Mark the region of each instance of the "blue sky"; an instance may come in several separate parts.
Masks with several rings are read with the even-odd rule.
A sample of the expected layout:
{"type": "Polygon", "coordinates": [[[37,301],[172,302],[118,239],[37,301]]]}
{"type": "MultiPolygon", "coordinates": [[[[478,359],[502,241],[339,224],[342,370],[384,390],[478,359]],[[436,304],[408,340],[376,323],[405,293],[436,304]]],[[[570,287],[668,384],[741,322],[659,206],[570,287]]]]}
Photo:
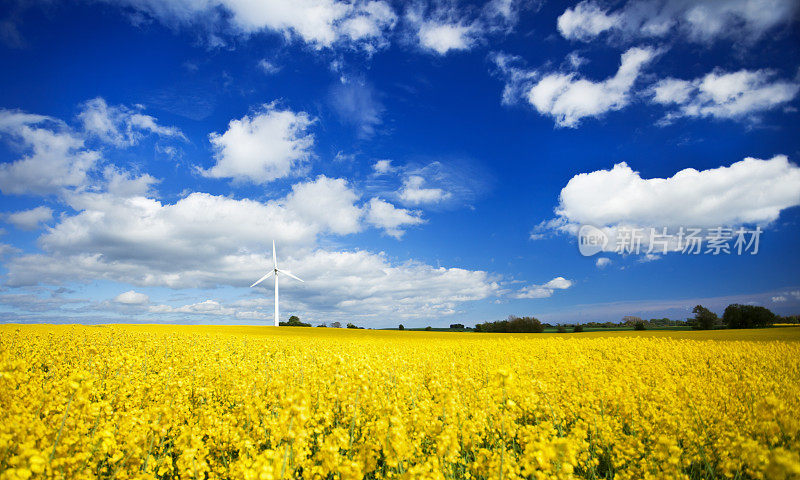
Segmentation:
{"type": "Polygon", "coordinates": [[[369,327],[468,324],[514,315],[533,315],[550,322],[617,321],[623,316],[687,318],[698,302],[720,313],[728,303],[757,303],[782,314],[800,313],[800,223],[799,115],[800,63],[798,8],[793,0],[694,2],[681,0],[550,2],[495,0],[487,3],[308,0],[287,2],[109,0],[101,2],[7,2],[0,11],[0,293],[0,318],[7,322],[90,322],[272,323],[272,284],[247,288],[271,266],[271,241],[276,239],[280,263],[307,282],[282,282],[281,312],[315,322],[349,321],[369,327]],[[758,254],[685,255],[674,238],[666,253],[617,253],[616,245],[628,230],[642,232],[645,246],[652,227],[675,235],[681,227],[761,230],[758,254]],[[588,257],[579,253],[577,231],[583,224],[600,228],[610,240],[604,251],[588,257]]]}

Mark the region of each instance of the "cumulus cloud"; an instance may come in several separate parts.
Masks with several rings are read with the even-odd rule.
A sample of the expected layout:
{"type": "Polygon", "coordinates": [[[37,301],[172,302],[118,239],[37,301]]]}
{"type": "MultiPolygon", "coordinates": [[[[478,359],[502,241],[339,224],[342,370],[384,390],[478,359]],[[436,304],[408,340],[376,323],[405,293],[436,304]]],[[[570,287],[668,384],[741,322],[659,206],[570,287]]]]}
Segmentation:
{"type": "Polygon", "coordinates": [[[596,3],[591,1],[583,1],[572,8],[568,8],[557,20],[557,27],[560,33],[566,38],[588,41],[592,39],[601,33],[610,29],[616,25],[620,20],[620,14],[610,15],[596,3]]]}
{"type": "Polygon", "coordinates": [[[701,2],[686,0],[635,0],[625,3],[622,7],[612,11],[596,0],[585,0],[568,9],[557,20],[558,31],[567,39],[589,41],[608,31],[625,39],[657,38],[676,33],[691,41],[707,43],[722,38],[749,41],[757,40],[773,29],[793,22],[798,3],[793,0],[724,0],[701,2]]]}
{"type": "Polygon", "coordinates": [[[20,211],[8,214],[6,217],[6,221],[14,225],[18,228],[24,230],[34,230],[40,227],[42,223],[52,220],[53,216],[53,211],[49,207],[43,206],[39,206],[32,209],[20,211]]]}
{"type": "Polygon", "coordinates": [[[84,139],[60,120],[50,117],[9,110],[0,109],[0,135],[16,145],[25,152],[21,158],[13,162],[0,164],[0,191],[5,194],[37,194],[44,195],[58,193],[65,188],[82,186],[86,184],[88,172],[94,167],[101,157],[100,152],[86,148],[84,139]]]}
{"type": "Polygon", "coordinates": [[[601,227],[629,226],[644,227],[700,227],[707,228],[748,224],[766,225],[776,220],[784,209],[800,205],[800,167],[790,163],[786,155],[777,155],[767,161],[748,157],[731,165],[705,170],[685,169],[668,178],[644,178],[625,163],[619,163],[611,169],[579,174],[573,177],[561,191],[555,219],[550,225],[564,231],[576,233],[578,226],[586,224],[601,227]]]}
{"type": "Polygon", "coordinates": [[[443,55],[451,51],[467,50],[472,46],[475,41],[474,36],[474,27],[458,23],[454,24],[442,23],[438,23],[434,21],[425,21],[420,24],[418,32],[419,43],[422,47],[443,55]]]}
{"type": "Polygon", "coordinates": [[[775,80],[775,73],[767,70],[744,70],[728,73],[716,71],[694,80],[683,80],[671,78],[664,79],[655,84],[651,90],[653,102],[678,109],[668,113],[665,122],[678,117],[710,117],[722,119],[751,119],[758,114],[782,106],[794,99],[800,89],[800,84],[796,82],[775,80]]]}
{"type": "Polygon", "coordinates": [[[596,267],[602,269],[611,264],[611,260],[609,258],[605,257],[598,257],[596,260],[596,267]]]}
{"type": "MultiPolygon", "coordinates": [[[[255,2],[236,0],[215,0],[205,1],[183,0],[164,2],[157,0],[104,0],[110,3],[131,7],[170,26],[187,26],[202,25],[212,33],[227,28],[240,35],[249,35],[261,32],[275,32],[289,39],[297,39],[316,49],[331,47],[338,44],[364,49],[370,52],[385,45],[387,33],[392,30],[397,20],[396,14],[388,3],[381,0],[342,1],[336,0],[267,0],[255,2]]],[[[220,40],[214,35],[210,35],[217,44],[220,40]]]]}
{"type": "Polygon", "coordinates": [[[143,305],[149,303],[150,300],[148,295],[134,291],[135,290],[130,290],[117,295],[114,299],[115,302],[126,305],[143,305]]]}
{"type": "Polygon", "coordinates": [[[138,196],[145,196],[152,193],[152,187],[159,181],[147,173],[137,176],[129,171],[124,170],[114,166],[108,166],[103,170],[103,175],[105,182],[105,190],[111,195],[122,198],[138,196]]]}
{"type": "Polygon", "coordinates": [[[399,195],[400,199],[404,202],[411,205],[419,205],[424,204],[437,203],[450,198],[452,194],[440,188],[430,188],[424,187],[426,181],[425,178],[419,175],[410,175],[403,181],[403,185],[399,195]]]}
{"type": "Polygon", "coordinates": [[[520,299],[535,298],[549,298],[557,290],[564,290],[573,286],[573,282],[563,277],[559,276],[554,278],[545,284],[539,285],[534,284],[523,288],[516,292],[513,296],[520,299]]]}
{"type": "Polygon", "coordinates": [[[398,239],[402,237],[405,232],[401,227],[417,225],[421,224],[425,222],[421,217],[421,212],[398,208],[388,202],[374,196],[370,201],[366,207],[366,221],[370,224],[383,229],[389,235],[398,239]]]}
{"type": "Polygon", "coordinates": [[[122,105],[116,106],[109,106],[103,98],[98,97],[84,103],[78,117],[84,131],[89,135],[97,138],[104,142],[120,148],[136,145],[146,134],[154,134],[159,136],[185,139],[184,135],[178,128],[159,125],[154,117],[140,113],[141,107],[132,109],[122,105]]]}
{"type": "MultiPolygon", "coordinates": [[[[102,157],[100,149],[105,147],[124,148],[135,145],[147,135],[151,135],[184,140],[184,136],[178,128],[160,125],[154,117],[141,113],[142,106],[130,108],[123,105],[109,106],[104,99],[98,97],[82,104],[77,119],[79,125],[74,129],[63,121],[52,117],[16,111],[0,109],[0,138],[4,139],[23,152],[23,157],[13,162],[0,164],[0,190],[5,194],[61,194],[68,190],[85,188],[92,183],[90,175],[97,172],[102,157]]],[[[108,177],[108,167],[104,171],[108,177]]]]}
{"type": "Polygon", "coordinates": [[[229,122],[228,129],[222,134],[212,133],[209,138],[214,149],[215,165],[207,170],[199,169],[202,175],[214,178],[231,178],[235,180],[260,184],[291,175],[311,157],[315,137],[307,131],[314,121],[307,113],[278,108],[275,103],[265,105],[253,114],[229,122]]]}
{"type": "Polygon", "coordinates": [[[656,52],[649,48],[632,48],[622,54],[620,67],[615,75],[603,81],[596,82],[578,77],[576,73],[551,73],[543,76],[531,86],[527,93],[527,101],[541,114],[552,116],[560,127],[576,127],[584,117],[597,117],[609,111],[621,110],[630,102],[629,94],[643,67],[655,57],[656,52]]]}
{"type": "Polygon", "coordinates": [[[362,229],[361,221],[362,211],[356,204],[359,197],[349,186],[346,180],[330,178],[320,174],[314,181],[295,184],[283,203],[287,211],[291,212],[323,231],[341,235],[356,233],[362,229]]]}
{"type": "Polygon", "coordinates": [[[775,303],[779,303],[786,302],[787,300],[786,296],[780,295],[779,296],[775,296],[771,297],[771,301],[775,303]]]}
{"type": "Polygon", "coordinates": [[[147,308],[149,313],[162,315],[167,314],[187,314],[205,317],[227,317],[242,320],[266,320],[271,318],[268,314],[255,310],[242,310],[232,306],[225,305],[215,300],[208,299],[203,301],[191,304],[175,307],[165,304],[151,305],[147,308]]]}
{"type": "Polygon", "coordinates": [[[496,294],[499,287],[486,272],[456,268],[436,267],[413,261],[394,264],[383,254],[375,254],[364,251],[333,251],[317,250],[299,260],[291,269],[307,282],[302,287],[313,293],[295,300],[301,310],[310,309],[322,313],[348,312],[366,318],[383,318],[387,317],[416,318],[455,314],[459,305],[464,302],[481,300],[496,294]]]}
{"type": "MultiPolygon", "coordinates": [[[[307,312],[369,316],[380,314],[407,317],[421,317],[456,313],[459,304],[496,294],[499,288],[487,272],[450,268],[436,268],[417,262],[392,263],[385,255],[361,251],[339,251],[321,248],[317,244],[323,236],[350,234],[372,225],[400,238],[403,228],[423,223],[418,212],[398,208],[376,197],[360,206],[359,197],[345,180],[322,177],[296,184],[287,196],[264,202],[195,192],[173,203],[164,203],[123,187],[129,195],[121,196],[106,192],[75,192],[64,197],[76,214],[66,214],[38,240],[44,253],[15,255],[6,264],[8,286],[18,286],[103,280],[135,285],[178,288],[211,288],[223,285],[243,288],[262,275],[264,267],[271,264],[271,240],[276,240],[282,265],[307,280],[302,290],[290,288],[285,293],[287,306],[307,312]],[[326,214],[322,215],[319,205],[326,205],[326,214]]],[[[243,301],[233,306],[203,302],[180,307],[153,305],[148,310],[151,314],[176,315],[188,313],[238,317],[260,311],[260,304],[243,301]]],[[[130,183],[139,179],[128,174],[130,183]]],[[[125,294],[119,300],[134,296],[125,294]]]]}
{"type": "MultiPolygon", "coordinates": [[[[222,285],[244,288],[261,275],[266,265],[271,265],[271,240],[276,239],[282,265],[307,280],[301,287],[284,290],[285,307],[311,315],[327,315],[323,320],[343,314],[368,319],[379,315],[415,318],[454,314],[461,303],[495,296],[500,288],[487,272],[450,268],[436,268],[417,262],[391,262],[385,255],[361,251],[339,251],[321,248],[317,245],[322,236],[347,234],[361,229],[367,223],[399,238],[404,227],[421,224],[418,212],[401,209],[377,198],[358,206],[358,196],[344,180],[322,177],[298,184],[285,197],[263,202],[195,192],[173,203],[164,203],[123,187],[129,195],[121,196],[106,192],[75,192],[64,197],[76,215],[63,214],[55,225],[38,239],[43,253],[14,255],[6,264],[8,286],[61,284],[65,281],[80,282],[103,280],[135,285],[180,288],[211,288],[222,285]],[[326,205],[328,216],[320,214],[319,205],[326,205]]],[[[226,304],[211,300],[181,306],[149,305],[148,314],[178,316],[187,314],[260,320],[270,316],[259,312],[272,310],[270,298],[252,298],[226,304]]],[[[118,295],[115,303],[148,305],[136,290],[118,295]]],[[[128,175],[129,181],[136,183],[138,178],[128,175]]]]}
{"type": "Polygon", "coordinates": [[[390,160],[385,159],[376,161],[373,165],[373,170],[375,175],[384,175],[392,172],[396,169],[392,165],[392,161],[390,160]]]}
{"type": "Polygon", "coordinates": [[[467,51],[478,45],[486,42],[487,38],[506,34],[512,31],[518,22],[522,9],[538,9],[540,2],[521,0],[490,0],[480,8],[456,8],[456,4],[447,4],[443,2],[434,2],[427,8],[423,3],[417,2],[406,10],[405,25],[410,31],[411,41],[424,51],[438,55],[446,55],[452,52],[467,51]]]}
{"type": "Polygon", "coordinates": [[[438,8],[428,12],[418,6],[407,11],[406,20],[415,33],[415,40],[421,49],[440,55],[444,55],[452,51],[463,51],[469,49],[478,42],[481,34],[480,27],[476,20],[471,21],[461,17],[455,9],[449,8],[438,8]]]}

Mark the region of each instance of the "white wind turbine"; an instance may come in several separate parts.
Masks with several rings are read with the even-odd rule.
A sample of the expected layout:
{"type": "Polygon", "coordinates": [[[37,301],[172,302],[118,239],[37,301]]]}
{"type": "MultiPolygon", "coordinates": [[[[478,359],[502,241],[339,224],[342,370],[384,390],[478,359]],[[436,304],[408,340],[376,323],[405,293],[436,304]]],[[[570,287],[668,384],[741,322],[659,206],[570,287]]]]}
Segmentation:
{"type": "Polygon", "coordinates": [[[274,274],[275,278],[274,283],[275,295],[274,326],[279,326],[279,280],[278,273],[286,275],[299,281],[304,282],[303,280],[289,272],[284,270],[280,270],[277,266],[277,260],[274,239],[273,242],[273,269],[250,286],[254,287],[274,274]]]}

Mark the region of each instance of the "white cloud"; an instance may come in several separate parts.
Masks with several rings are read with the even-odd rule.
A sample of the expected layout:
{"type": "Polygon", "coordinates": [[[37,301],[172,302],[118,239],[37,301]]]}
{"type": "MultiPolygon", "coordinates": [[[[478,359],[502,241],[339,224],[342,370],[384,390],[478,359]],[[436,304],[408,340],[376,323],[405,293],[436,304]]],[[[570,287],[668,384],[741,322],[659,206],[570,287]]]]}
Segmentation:
{"type": "Polygon", "coordinates": [[[329,102],[341,121],[355,127],[359,138],[367,138],[373,136],[376,128],[382,123],[381,117],[384,108],[378,98],[378,94],[372,86],[366,82],[346,79],[332,86],[328,96],[329,102]]]}
{"type": "Polygon", "coordinates": [[[113,166],[108,166],[103,170],[103,175],[106,182],[105,187],[106,191],[113,196],[124,198],[128,197],[145,196],[152,193],[152,188],[154,184],[158,183],[158,180],[148,174],[143,174],[137,177],[131,172],[123,170],[113,166]]]}
{"type": "Polygon", "coordinates": [[[480,44],[485,43],[488,37],[506,35],[512,31],[518,22],[521,10],[526,9],[537,10],[541,3],[536,1],[518,0],[489,0],[480,8],[466,8],[453,2],[433,2],[427,5],[418,2],[406,10],[405,25],[410,31],[411,42],[417,45],[424,51],[440,55],[446,55],[451,52],[466,51],[480,44]]]}
{"type": "Polygon", "coordinates": [[[346,180],[329,178],[321,174],[315,181],[295,184],[284,202],[285,209],[300,216],[303,220],[311,223],[321,230],[341,235],[356,233],[361,230],[361,222],[362,210],[355,204],[359,197],[348,185],[346,180]]]}
{"type": "MultiPolygon", "coordinates": [[[[17,286],[103,280],[138,286],[181,288],[246,287],[262,274],[265,266],[271,264],[271,240],[276,239],[281,265],[305,279],[305,285],[285,289],[283,297],[287,308],[310,315],[325,315],[321,320],[348,314],[354,318],[425,317],[454,314],[460,304],[497,294],[499,288],[486,272],[451,268],[436,268],[417,262],[392,263],[384,254],[327,250],[316,245],[323,236],[342,235],[361,230],[366,223],[400,237],[403,228],[423,222],[416,212],[400,209],[375,197],[363,206],[345,180],[323,177],[297,184],[286,197],[264,202],[194,192],[173,203],[163,203],[136,192],[143,190],[140,177],[119,173],[118,190],[126,195],[103,192],[71,192],[63,198],[78,213],[61,215],[56,224],[39,238],[42,254],[16,254],[5,263],[8,286],[17,286]],[[325,204],[327,215],[318,207],[325,204]]],[[[270,318],[271,298],[258,298],[225,305],[215,300],[181,306],[153,305],[148,310],[150,315],[212,315],[254,319],[270,318]]],[[[136,296],[128,292],[117,299],[131,301],[136,296]]]]}
{"type": "Polygon", "coordinates": [[[542,285],[531,285],[521,289],[513,295],[516,298],[522,299],[529,298],[549,298],[557,290],[562,290],[570,288],[574,283],[566,278],[559,276],[542,285]]]}
{"type": "Polygon", "coordinates": [[[262,106],[261,110],[237,120],[231,120],[224,134],[212,133],[209,138],[215,150],[215,165],[209,169],[199,171],[205,176],[215,178],[231,178],[237,181],[245,181],[255,183],[264,183],[291,175],[307,160],[311,157],[314,140],[313,135],[306,132],[314,121],[305,111],[297,113],[287,109],[281,110],[273,103],[262,106]]]}
{"type": "Polygon", "coordinates": [[[392,161],[384,159],[385,160],[380,160],[376,161],[373,165],[374,175],[384,175],[392,172],[396,169],[392,165],[392,161]]]}
{"type": "Polygon", "coordinates": [[[400,239],[405,232],[401,227],[421,224],[426,222],[421,218],[421,212],[398,208],[388,202],[376,197],[371,199],[366,208],[366,221],[370,224],[383,229],[387,234],[396,238],[400,239]]]}
{"type": "MultiPolygon", "coordinates": [[[[298,314],[304,321],[358,320],[363,323],[380,322],[385,325],[388,318],[421,318],[455,314],[460,303],[485,299],[496,294],[500,288],[485,272],[443,267],[436,268],[416,262],[393,264],[382,254],[375,254],[363,251],[330,251],[318,249],[297,258],[282,258],[282,263],[291,264],[291,270],[306,281],[302,284],[289,284],[281,290],[282,311],[298,314]]],[[[154,305],[149,308],[150,313],[172,315],[178,313],[202,315],[234,316],[238,318],[271,319],[273,304],[270,285],[256,288],[251,295],[227,303],[211,300],[175,307],[167,305],[154,305]]]]}
{"type": "Polygon", "coordinates": [[[771,297],[771,301],[775,303],[780,303],[788,301],[786,300],[788,299],[784,296],[780,295],[781,296],[775,296],[771,297]]]}
{"type": "Polygon", "coordinates": [[[525,98],[532,85],[539,75],[536,71],[531,71],[522,66],[523,60],[518,56],[499,52],[489,55],[492,61],[505,81],[502,97],[502,104],[507,105],[515,104],[521,99],[525,98]]]}
{"type": "Polygon", "coordinates": [[[577,69],[588,62],[588,60],[580,55],[576,50],[567,55],[566,59],[569,64],[573,69],[577,69]]]}
{"type": "Polygon", "coordinates": [[[402,201],[408,204],[415,205],[430,203],[437,203],[450,198],[452,194],[440,188],[427,188],[423,187],[426,181],[422,176],[416,175],[410,175],[404,180],[399,196],[402,201]]]}
{"type": "Polygon", "coordinates": [[[596,82],[577,77],[576,73],[552,73],[542,76],[527,89],[526,99],[539,113],[554,117],[557,125],[564,127],[577,127],[581,119],[588,117],[597,117],[609,111],[621,110],[630,102],[629,94],[643,67],[655,57],[656,52],[649,48],[632,48],[622,54],[620,67],[615,75],[603,81],[596,82]]]}
{"type": "Polygon", "coordinates": [[[266,320],[272,318],[270,315],[256,310],[241,310],[231,306],[226,306],[215,300],[208,299],[203,301],[178,307],[162,304],[148,306],[148,312],[154,314],[188,314],[209,317],[230,317],[241,320],[266,320]]]}
{"type": "Polygon", "coordinates": [[[416,42],[423,49],[440,55],[444,55],[451,51],[461,51],[470,49],[477,42],[481,34],[477,21],[469,21],[460,17],[458,12],[453,9],[439,8],[431,12],[426,12],[418,7],[407,10],[406,18],[407,22],[415,32],[416,42]]]}
{"type": "Polygon", "coordinates": [[[794,21],[794,14],[797,8],[797,2],[793,0],[723,0],[700,2],[689,0],[635,0],[625,3],[624,7],[611,11],[594,0],[586,0],[571,8],[566,9],[557,22],[559,31],[565,38],[584,41],[590,41],[605,32],[612,32],[625,39],[663,37],[675,33],[691,41],[708,43],[721,38],[749,41],[757,40],[774,28],[786,25],[794,21]]]}
{"type": "Polygon", "coordinates": [[[596,267],[602,269],[611,264],[611,260],[609,258],[605,257],[598,257],[596,261],[596,267]]]}
{"type": "Polygon", "coordinates": [[[134,291],[135,290],[130,290],[117,295],[114,299],[114,301],[121,304],[130,305],[143,305],[149,303],[150,300],[148,295],[134,291]]]}
{"type": "Polygon", "coordinates": [[[774,72],[763,70],[752,71],[748,70],[741,70],[736,72],[726,73],[716,71],[694,80],[688,81],[671,78],[661,80],[652,89],[653,101],[665,105],[675,105],[679,109],[668,113],[667,120],[678,117],[711,117],[723,119],[739,119],[750,118],[759,113],[779,107],[794,99],[800,89],[800,85],[796,82],[773,80],[774,72]]]}
{"type": "Polygon", "coordinates": [[[103,98],[98,97],[84,103],[78,117],[84,131],[91,136],[95,137],[106,143],[121,148],[127,147],[137,144],[146,134],[153,134],[165,137],[170,137],[186,139],[178,128],[159,125],[154,117],[140,113],[141,107],[134,110],[124,106],[109,106],[103,98]]]}
{"type": "Polygon", "coordinates": [[[671,177],[645,179],[623,162],[610,169],[579,174],[573,177],[561,191],[556,212],[558,218],[551,224],[562,230],[574,232],[579,225],[587,224],[599,227],[624,225],[643,227],[711,227],[747,224],[768,224],[776,220],[782,210],[800,204],[800,168],[792,163],[782,154],[767,160],[746,158],[729,166],[699,171],[691,168],[681,170],[671,177]]]}
{"type": "Polygon", "coordinates": [[[301,307],[323,312],[351,312],[362,317],[382,319],[387,316],[415,318],[454,314],[459,304],[470,301],[481,300],[496,294],[499,287],[486,272],[456,268],[434,267],[416,262],[393,264],[382,254],[373,254],[365,251],[337,252],[318,250],[300,260],[292,271],[305,280],[304,288],[314,292],[297,301],[301,307]]]}
{"type": "Polygon", "coordinates": [[[34,230],[40,227],[40,224],[50,221],[53,217],[53,210],[45,206],[39,206],[32,209],[11,213],[6,216],[6,220],[20,229],[25,230],[34,230]]]}
{"type": "MultiPolygon", "coordinates": [[[[130,147],[149,134],[173,138],[186,139],[178,128],[159,125],[154,117],[140,113],[141,105],[133,109],[123,106],[108,106],[104,99],[98,97],[83,103],[77,119],[81,127],[74,129],[59,119],[17,111],[0,109],[0,136],[4,137],[15,147],[24,152],[22,158],[13,162],[0,164],[0,190],[5,194],[59,194],[71,189],[81,189],[92,184],[90,176],[96,169],[102,158],[100,151],[86,147],[87,142],[93,139],[116,148],[130,147]]],[[[106,167],[104,175],[109,176],[110,167],[106,167]]]]}
{"type": "Polygon", "coordinates": [[[663,104],[677,103],[682,104],[687,103],[692,95],[695,93],[696,88],[691,82],[672,78],[662,79],[652,87],[651,91],[655,102],[663,104]]]}
{"type": "Polygon", "coordinates": [[[393,28],[397,21],[397,16],[388,3],[381,1],[371,1],[363,3],[358,9],[360,14],[351,16],[342,22],[339,29],[340,35],[345,37],[352,42],[358,43],[369,52],[388,44],[385,33],[393,28]]]}
{"type": "Polygon", "coordinates": [[[278,33],[287,38],[296,38],[317,49],[333,46],[337,44],[349,45],[372,51],[386,44],[386,35],[395,25],[397,17],[389,4],[381,0],[365,0],[349,2],[334,0],[265,0],[256,2],[245,0],[181,0],[170,2],[155,0],[106,0],[106,1],[132,7],[169,25],[193,26],[197,24],[204,25],[210,32],[210,42],[219,44],[221,40],[213,32],[226,25],[238,34],[247,35],[265,31],[278,33]]]}
{"type": "Polygon", "coordinates": [[[88,173],[100,159],[100,153],[86,148],[83,139],[69,128],[61,121],[50,117],[0,109],[0,134],[19,146],[25,153],[18,161],[0,164],[0,190],[5,194],[37,194],[44,195],[58,193],[65,188],[86,185],[88,173]]]}
{"type": "Polygon", "coordinates": [[[537,10],[542,3],[536,2],[532,2],[525,0],[491,0],[484,5],[482,13],[483,22],[487,24],[489,29],[509,31],[518,23],[520,12],[523,8],[530,8],[537,10]]]}
{"type": "Polygon", "coordinates": [[[265,59],[261,59],[258,63],[258,67],[264,74],[268,75],[272,75],[277,73],[281,70],[281,66],[279,66],[265,59]]]}
{"type": "Polygon", "coordinates": [[[467,50],[474,44],[473,31],[473,27],[469,25],[438,23],[431,21],[424,21],[420,26],[418,32],[419,42],[422,47],[434,51],[442,56],[452,50],[467,50]]]}
{"type": "Polygon", "coordinates": [[[610,29],[620,21],[619,15],[610,15],[593,1],[584,1],[571,8],[566,9],[562,15],[557,18],[557,27],[562,36],[566,38],[582,40],[587,41],[592,39],[601,33],[610,29]]]}

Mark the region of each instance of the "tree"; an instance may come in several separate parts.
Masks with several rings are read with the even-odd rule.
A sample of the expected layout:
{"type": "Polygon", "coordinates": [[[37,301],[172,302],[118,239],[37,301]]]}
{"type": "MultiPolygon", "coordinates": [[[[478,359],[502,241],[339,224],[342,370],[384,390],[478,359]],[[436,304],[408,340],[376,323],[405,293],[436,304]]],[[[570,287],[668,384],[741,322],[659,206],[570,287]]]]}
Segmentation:
{"type": "Polygon", "coordinates": [[[558,325],[557,329],[557,333],[566,333],[567,331],[565,326],[563,325],[558,325]]]}
{"type": "Polygon", "coordinates": [[[349,329],[358,329],[359,327],[351,323],[347,323],[346,328],[349,329]]]}
{"type": "Polygon", "coordinates": [[[693,322],[692,329],[701,330],[713,329],[718,320],[718,316],[714,313],[700,305],[696,305],[692,311],[695,315],[693,322]]]}
{"type": "Polygon", "coordinates": [[[766,308],[761,306],[733,304],[727,307],[723,314],[723,321],[728,328],[762,328],[774,324],[776,318],[775,314],[766,308]]]}
{"type": "Polygon", "coordinates": [[[645,323],[641,319],[639,320],[634,322],[633,326],[634,330],[639,331],[645,330],[645,323]]]}
{"type": "Polygon", "coordinates": [[[405,329],[403,324],[400,324],[398,330],[403,331],[405,329]]]}
{"type": "Polygon", "coordinates": [[[432,327],[430,326],[426,326],[425,329],[425,331],[431,331],[432,329],[432,327]]]}
{"type": "Polygon", "coordinates": [[[327,326],[328,325],[324,322],[320,324],[316,327],[319,327],[326,328],[327,326]]]}
{"type": "Polygon", "coordinates": [[[642,322],[641,318],[637,316],[632,316],[628,315],[630,316],[624,316],[622,319],[622,324],[626,326],[634,326],[638,322],[642,322]]]}
{"type": "Polygon", "coordinates": [[[506,320],[476,324],[475,329],[476,332],[489,332],[500,333],[504,332],[511,333],[540,333],[544,331],[544,327],[539,320],[533,317],[516,317],[512,315],[506,320]]]}
{"type": "Polygon", "coordinates": [[[279,322],[280,327],[281,326],[285,326],[306,327],[311,327],[311,323],[304,323],[300,321],[299,317],[292,315],[287,322],[279,322]]]}
{"type": "Polygon", "coordinates": [[[796,324],[800,323],[800,315],[790,315],[788,316],[778,316],[777,315],[775,324],[776,323],[792,324],[796,324]]]}
{"type": "Polygon", "coordinates": [[[332,328],[340,328],[342,327],[341,323],[337,321],[338,322],[333,322],[331,325],[332,328]]]}
{"type": "Polygon", "coordinates": [[[573,328],[573,333],[580,333],[584,331],[584,329],[583,325],[579,324],[575,324],[573,328]]]}
{"type": "Polygon", "coordinates": [[[449,328],[453,330],[464,330],[465,328],[463,324],[451,324],[449,328]]]}

